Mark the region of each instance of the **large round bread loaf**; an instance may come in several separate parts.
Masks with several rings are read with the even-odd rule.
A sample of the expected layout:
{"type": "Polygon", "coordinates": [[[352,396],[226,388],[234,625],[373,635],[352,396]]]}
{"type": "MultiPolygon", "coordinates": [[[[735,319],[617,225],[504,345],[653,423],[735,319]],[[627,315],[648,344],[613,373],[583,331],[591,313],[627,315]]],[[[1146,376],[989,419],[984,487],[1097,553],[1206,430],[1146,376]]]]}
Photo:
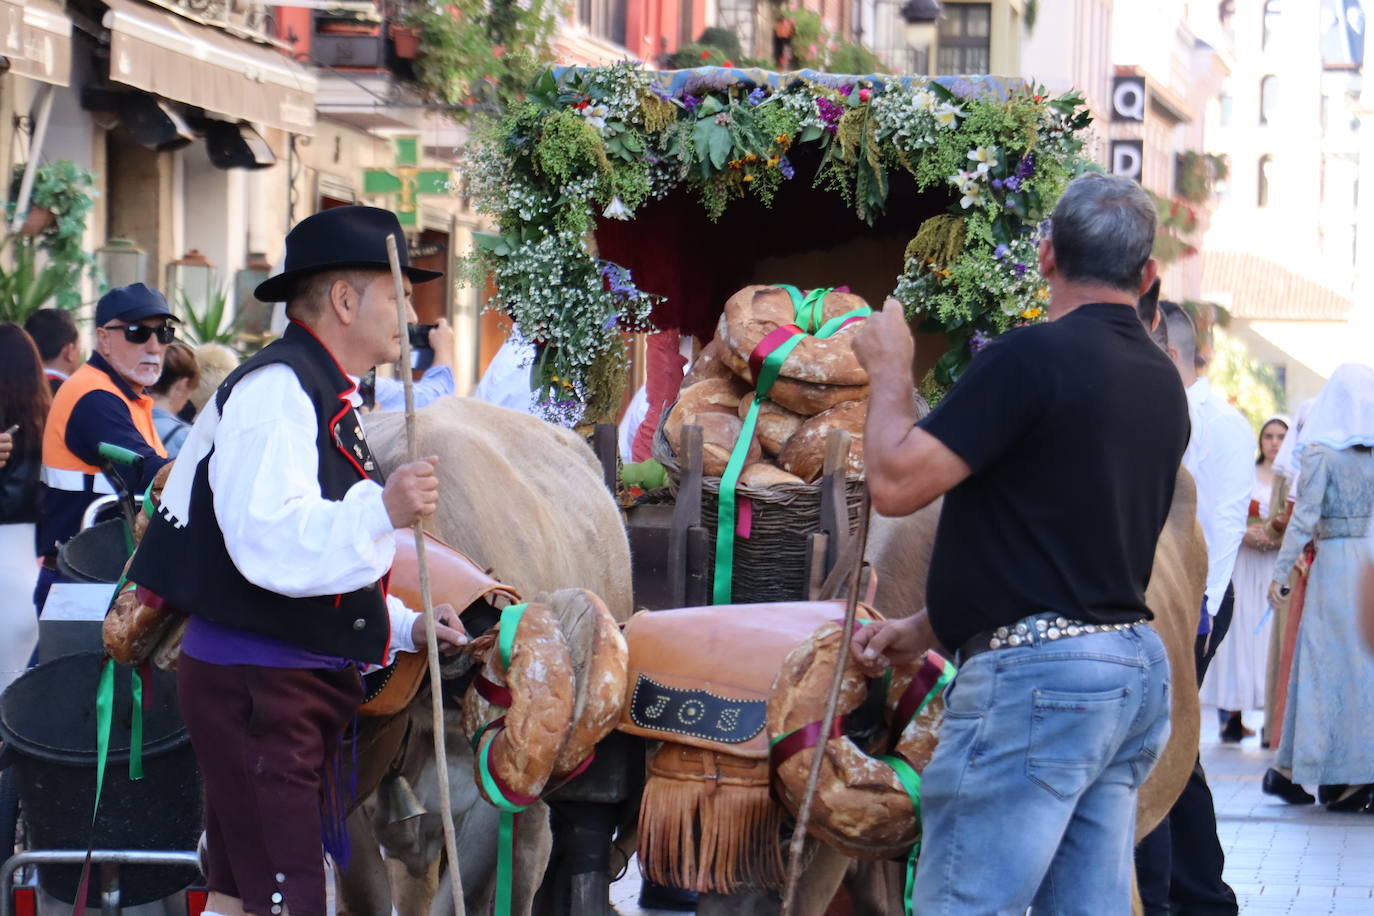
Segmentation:
{"type": "Polygon", "coordinates": [[[556,758],[553,775],[556,780],[573,772],[591,756],[596,745],[612,731],[620,718],[627,691],[628,649],[619,627],[599,597],[586,589],[564,589],[548,595],[539,595],[536,600],[549,606],[558,620],[570,653],[576,689],[571,728],[556,758]]]}
{"type": "Polygon", "coordinates": [[[711,413],[738,415],[740,399],[748,394],[748,385],[734,376],[727,378],[708,379],[681,390],[664,423],[664,436],[675,451],[680,448],[681,428],[685,425],[698,424],[702,416],[711,413]]]}
{"type": "Polygon", "coordinates": [[[779,468],[771,462],[763,461],[748,465],[742,472],[738,483],[745,487],[764,488],[785,484],[792,485],[800,485],[806,483],[801,478],[779,468]]]}
{"type": "MultiPolygon", "coordinates": [[[[499,717],[505,716],[504,728],[484,732],[482,743],[491,742],[488,756],[491,772],[512,791],[527,797],[537,797],[552,774],[558,754],[572,728],[572,716],[576,691],[570,655],[557,618],[546,604],[531,603],[524,606],[514,638],[509,671],[502,664],[498,645],[493,644],[487,653],[481,675],[493,684],[508,687],[513,704],[508,709],[493,705],[474,686],[467,691],[463,704],[463,725],[470,737],[499,717]]],[[[486,788],[479,770],[475,780],[485,796],[486,788]]],[[[474,757],[474,766],[480,768],[480,753],[474,757]]]]}
{"type": "Polygon", "coordinates": [[[851,474],[862,475],[864,467],[863,456],[863,435],[868,401],[845,402],[808,419],[788,441],[778,456],[778,466],[808,482],[816,480],[823,471],[828,438],[831,430],[842,429],[850,432],[851,438],[847,469],[851,474]]]}
{"type": "Polygon", "coordinates": [[[685,377],[681,387],[685,389],[703,381],[711,379],[729,379],[735,375],[724,359],[726,347],[718,338],[713,338],[699,353],[696,360],[685,377]]]}
{"type": "MultiPolygon", "coordinates": [[[[703,473],[708,476],[720,477],[724,474],[731,455],[743,429],[743,421],[734,413],[723,413],[705,412],[695,416],[691,422],[702,428],[703,444],[703,473]]],[[[685,461],[681,438],[681,426],[677,427],[677,435],[670,435],[665,422],[665,437],[679,459],[685,461]]],[[[745,460],[745,465],[762,459],[762,451],[757,438],[751,438],[745,460]]]]}
{"type": "MultiPolygon", "coordinates": [[[[775,403],[769,399],[764,399],[760,405],[756,421],[755,432],[764,453],[770,456],[776,456],[787,441],[801,426],[806,418],[775,403]]],[[[754,394],[747,394],[739,403],[739,417],[745,418],[754,401],[754,394]]]]}
{"type": "MultiPolygon", "coordinates": [[[[737,357],[747,360],[764,338],[781,326],[794,324],[796,316],[791,297],[782,288],[769,286],[749,286],[739,291],[727,301],[724,312],[724,332],[720,338],[737,357]]],[[[788,354],[782,365],[781,376],[799,381],[835,385],[859,385],[867,383],[867,374],[854,355],[852,343],[860,322],[853,322],[826,338],[807,336],[788,354]]],[[[822,305],[822,321],[840,316],[866,305],[861,298],[849,293],[831,292],[825,296],[822,305]]]]}
{"type": "MultiPolygon", "coordinates": [[[[868,395],[868,385],[837,385],[815,384],[779,376],[768,392],[769,399],[786,409],[805,416],[812,416],[843,402],[865,399],[868,395]]],[[[737,376],[752,385],[755,380],[746,358],[737,355],[726,347],[720,357],[737,376]]],[[[725,319],[723,315],[718,325],[718,334],[724,334],[725,319]]]]}
{"type": "MultiPolygon", "coordinates": [[[[826,739],[809,829],[811,834],[848,855],[866,859],[886,859],[904,854],[920,838],[920,825],[913,812],[912,803],[892,766],[876,757],[884,752],[883,742],[870,753],[845,735],[826,739]]],[[[767,705],[767,721],[770,737],[784,736],[822,718],[841,640],[841,625],[828,622],[789,655],[773,685],[767,705]]],[[[909,687],[916,683],[916,692],[930,691],[931,698],[899,738],[896,751],[918,757],[907,761],[920,773],[928,762],[937,740],[944,710],[939,693],[931,687],[948,664],[933,653],[917,663],[893,667],[888,688],[886,718],[889,728],[909,687]]],[[[783,804],[796,814],[816,748],[807,748],[779,763],[774,787],[783,804]]],[[[842,717],[859,706],[867,695],[865,678],[847,652],[838,714],[842,717]]]]}

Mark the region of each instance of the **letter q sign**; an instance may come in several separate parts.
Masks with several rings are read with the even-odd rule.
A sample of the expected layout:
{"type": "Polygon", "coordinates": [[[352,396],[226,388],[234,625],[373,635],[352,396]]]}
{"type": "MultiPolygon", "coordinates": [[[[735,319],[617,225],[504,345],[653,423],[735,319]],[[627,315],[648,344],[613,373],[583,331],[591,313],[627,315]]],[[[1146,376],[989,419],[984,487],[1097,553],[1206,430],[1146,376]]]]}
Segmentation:
{"type": "Polygon", "coordinates": [[[1116,122],[1143,122],[1145,113],[1146,91],[1144,78],[1139,76],[1116,76],[1113,81],[1111,121],[1116,122]]]}

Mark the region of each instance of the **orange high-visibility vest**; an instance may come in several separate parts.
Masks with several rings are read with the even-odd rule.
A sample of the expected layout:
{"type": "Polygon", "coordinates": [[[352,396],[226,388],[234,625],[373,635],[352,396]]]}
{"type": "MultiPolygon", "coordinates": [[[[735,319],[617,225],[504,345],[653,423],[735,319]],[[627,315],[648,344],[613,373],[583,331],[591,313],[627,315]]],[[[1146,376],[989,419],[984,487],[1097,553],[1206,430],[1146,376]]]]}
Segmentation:
{"type": "Polygon", "coordinates": [[[66,442],[66,431],[73,409],[79,400],[94,391],[106,391],[116,396],[127,405],[134,426],[159,456],[166,457],[166,453],[154,425],[152,415],[153,400],[144,394],[131,399],[106,372],[87,363],[82,366],[63,383],[54,397],[45,427],[43,442],[41,480],[50,487],[62,490],[108,494],[116,492],[98,466],[90,464],[72,452],[66,442]]]}

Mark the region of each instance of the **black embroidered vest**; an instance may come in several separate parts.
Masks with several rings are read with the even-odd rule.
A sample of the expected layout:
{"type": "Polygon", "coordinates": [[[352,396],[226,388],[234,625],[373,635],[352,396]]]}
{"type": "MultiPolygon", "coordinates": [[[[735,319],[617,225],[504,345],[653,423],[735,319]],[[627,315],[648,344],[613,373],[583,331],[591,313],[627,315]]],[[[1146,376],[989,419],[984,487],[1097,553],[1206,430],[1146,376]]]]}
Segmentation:
{"type": "MultiPolygon", "coordinates": [[[[240,574],[228,554],[215,511],[208,473],[213,447],[196,464],[187,519],[173,519],[166,506],[154,516],[136,554],[127,578],[152,591],[179,610],[225,625],[260,633],[316,652],[372,663],[383,662],[391,632],[385,599],[386,579],[350,593],[293,599],[254,585],[240,574]]],[[[294,372],[315,408],[317,420],[318,479],[324,498],[339,501],[358,480],[368,477],[381,483],[383,478],[363,438],[360,419],[347,398],[354,386],[325,347],[303,326],[292,322],[283,336],[243,363],[218,389],[214,403],[221,414],[237,383],[250,372],[274,364],[284,364],[294,372]]]]}

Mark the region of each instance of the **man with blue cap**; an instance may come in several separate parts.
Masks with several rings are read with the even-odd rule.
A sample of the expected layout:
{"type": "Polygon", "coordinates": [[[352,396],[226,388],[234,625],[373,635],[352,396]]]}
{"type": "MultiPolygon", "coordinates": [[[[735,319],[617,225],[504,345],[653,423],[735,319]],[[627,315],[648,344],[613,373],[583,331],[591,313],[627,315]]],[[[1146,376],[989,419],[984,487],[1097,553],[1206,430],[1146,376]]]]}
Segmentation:
{"type": "Polygon", "coordinates": [[[102,472],[98,448],[104,442],[127,449],[143,458],[141,466],[116,468],[124,488],[141,494],[168,458],[152,422],[152,400],[143,390],[158,381],[166,347],[175,338],[174,317],[162,293],[140,282],[108,291],[97,303],[95,351],[87,363],[75,371],[55,395],[45,428],[42,450],[42,511],[37,527],[37,546],[43,565],[35,595],[35,604],[41,611],[51,584],[58,579],[55,560],[58,546],[78,532],[83,511],[99,496],[116,492],[114,485],[102,472]]]}

